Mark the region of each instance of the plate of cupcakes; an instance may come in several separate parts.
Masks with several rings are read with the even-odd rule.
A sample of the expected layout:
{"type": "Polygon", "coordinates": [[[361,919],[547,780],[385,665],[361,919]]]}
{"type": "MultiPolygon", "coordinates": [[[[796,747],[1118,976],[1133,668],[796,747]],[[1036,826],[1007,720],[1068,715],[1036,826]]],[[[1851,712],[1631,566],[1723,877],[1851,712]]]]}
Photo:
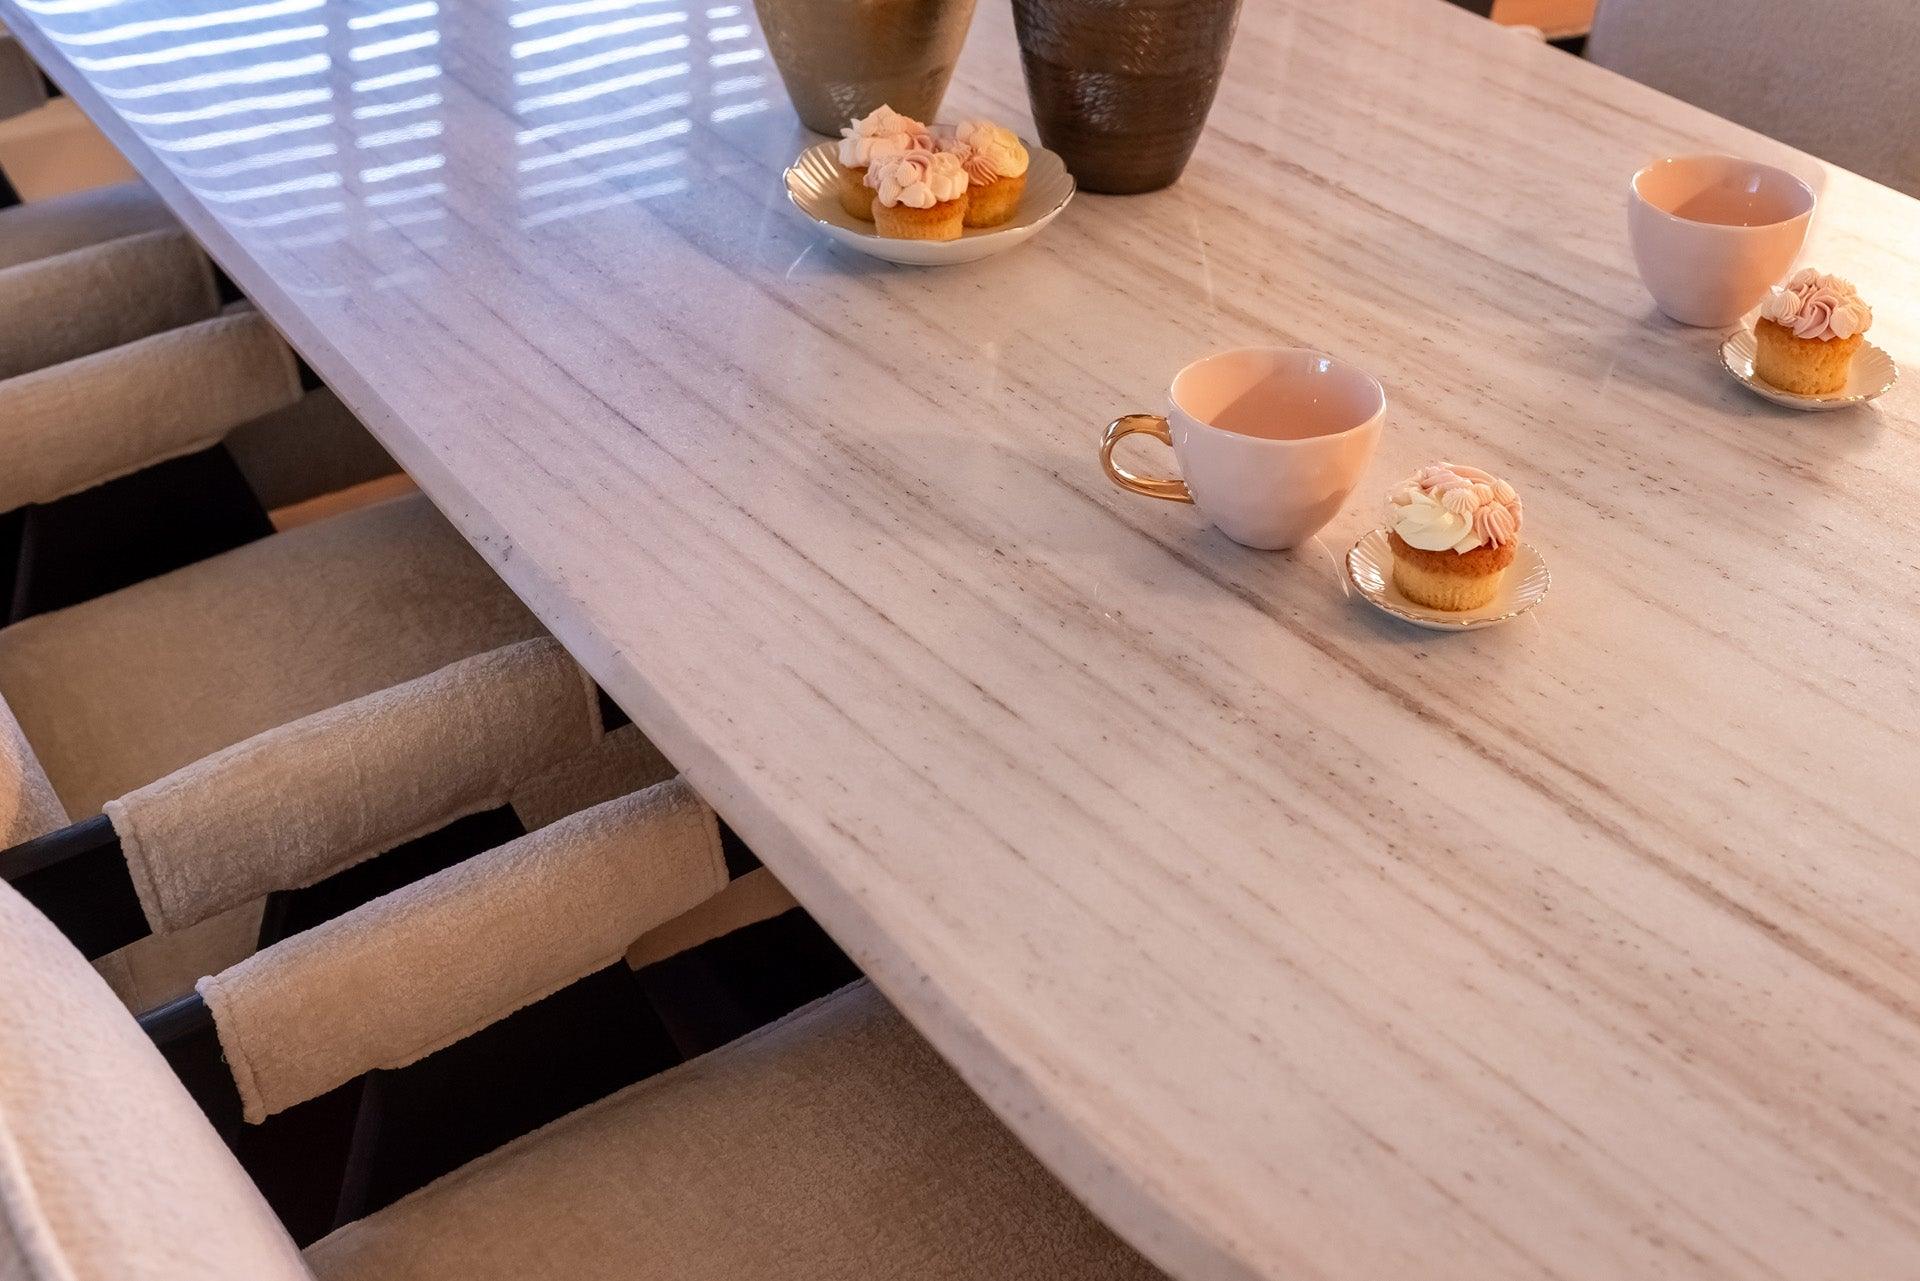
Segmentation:
{"type": "Polygon", "coordinates": [[[1863,338],[1873,321],[1872,311],[1849,281],[1808,268],[1801,270],[1771,290],[1750,327],[1745,324],[1726,338],[1721,347],[1722,364],[1735,379],[1763,398],[1791,408],[1813,411],[1837,409],[1868,402],[1893,387],[1899,372],[1890,355],[1863,338]]]}
{"type": "Polygon", "coordinates": [[[1390,523],[1363,536],[1347,554],[1348,579],[1364,600],[1382,611],[1420,627],[1443,631],[1471,631],[1505,622],[1533,608],[1547,593],[1551,579],[1540,553],[1519,539],[1523,503],[1510,484],[1480,469],[1441,462],[1422,468],[1391,491],[1386,512],[1390,523]]]}
{"type": "Polygon", "coordinates": [[[948,126],[927,126],[884,106],[844,127],[840,141],[823,142],[802,153],[784,175],[788,196],[795,207],[829,237],[854,249],[888,261],[912,265],[947,265],[978,260],[1022,244],[1056,218],[1073,196],[1076,186],[1059,156],[990,121],[975,119],[948,126]]]}

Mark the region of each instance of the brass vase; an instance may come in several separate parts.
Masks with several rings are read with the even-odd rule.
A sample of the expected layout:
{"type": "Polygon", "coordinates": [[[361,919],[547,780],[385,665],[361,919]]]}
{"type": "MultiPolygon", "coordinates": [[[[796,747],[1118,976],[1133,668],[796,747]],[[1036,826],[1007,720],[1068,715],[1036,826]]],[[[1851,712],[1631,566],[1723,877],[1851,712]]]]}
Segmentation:
{"type": "Polygon", "coordinates": [[[754,0],[760,24],[796,112],[808,129],[835,137],[843,125],[883,104],[912,117],[931,124],[954,70],[973,14],[975,0],[754,0]]]}
{"type": "Polygon", "coordinates": [[[1079,187],[1098,193],[1131,194],[1166,187],[1180,176],[1198,140],[1218,88],[1237,20],[1240,0],[1013,0],[1013,9],[1032,109],[1041,142],[1061,155],[1079,187]]]}

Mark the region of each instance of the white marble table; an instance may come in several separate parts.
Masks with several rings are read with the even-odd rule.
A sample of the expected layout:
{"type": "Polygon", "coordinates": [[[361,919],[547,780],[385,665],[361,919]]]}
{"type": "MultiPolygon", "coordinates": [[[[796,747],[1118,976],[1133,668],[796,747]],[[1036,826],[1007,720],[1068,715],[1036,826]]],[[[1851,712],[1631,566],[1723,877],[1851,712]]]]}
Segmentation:
{"type": "MultiPolygon", "coordinates": [[[[787,209],[777,174],[803,143],[743,0],[258,0],[0,0],[0,12],[506,577],[1025,1140],[1129,1240],[1184,1277],[1920,1277],[1920,382],[1861,412],[1805,417],[1757,401],[1717,368],[1714,337],[1654,317],[1624,249],[1623,183],[1656,152],[1713,147],[1784,160],[1822,190],[1810,261],[1860,280],[1879,309],[1875,340],[1920,367],[1920,205],[1429,0],[1248,0],[1226,87],[1186,181],[1148,198],[1085,199],[1019,253],[947,272],[891,269],[828,247],[787,209]],[[1155,407],[1170,372],[1206,349],[1254,341],[1317,344],[1377,370],[1392,398],[1386,438],[1361,495],[1311,547],[1265,555],[1227,545],[1192,513],[1111,489],[1094,461],[1100,426],[1120,411],[1155,407]],[[1511,476],[1556,579],[1546,606],[1515,626],[1451,638],[1407,630],[1345,595],[1337,563],[1394,477],[1443,455],[1511,476]]],[[[984,4],[947,108],[1028,123],[1005,6],[984,4]]]]}

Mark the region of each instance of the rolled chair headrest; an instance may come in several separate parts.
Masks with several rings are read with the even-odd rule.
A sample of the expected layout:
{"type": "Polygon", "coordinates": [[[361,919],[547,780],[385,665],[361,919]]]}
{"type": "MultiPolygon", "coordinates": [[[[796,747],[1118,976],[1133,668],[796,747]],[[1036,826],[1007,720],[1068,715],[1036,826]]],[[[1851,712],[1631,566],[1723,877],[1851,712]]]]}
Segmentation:
{"type": "Polygon", "coordinates": [[[256,1122],[377,1068],[401,1068],[619,960],[632,940],[717,893],[728,883],[716,817],[683,779],[675,779],[575,815],[392,893],[269,948],[199,983],[250,1123],[256,1122]]]}
{"type": "Polygon", "coordinates": [[[213,317],[220,308],[212,263],[191,237],[181,230],[159,230],[89,246],[0,271],[0,378],[10,378],[213,317]]]}
{"type": "Polygon", "coordinates": [[[157,463],[209,448],[240,424],[294,402],[301,394],[297,362],[290,348],[264,319],[256,314],[211,319],[0,382],[0,511],[54,500],[157,463]]]}
{"type": "Polygon", "coordinates": [[[595,685],[555,639],[541,637],[485,653],[246,739],[106,804],[149,923],[155,933],[175,932],[271,892],[303,887],[471,814],[505,805],[523,783],[589,751],[602,737],[595,685]]]}
{"type": "Polygon", "coordinates": [[[148,231],[178,228],[178,224],[155,192],[143,183],[135,181],[75,191],[0,210],[0,268],[10,267],[148,231]]]}

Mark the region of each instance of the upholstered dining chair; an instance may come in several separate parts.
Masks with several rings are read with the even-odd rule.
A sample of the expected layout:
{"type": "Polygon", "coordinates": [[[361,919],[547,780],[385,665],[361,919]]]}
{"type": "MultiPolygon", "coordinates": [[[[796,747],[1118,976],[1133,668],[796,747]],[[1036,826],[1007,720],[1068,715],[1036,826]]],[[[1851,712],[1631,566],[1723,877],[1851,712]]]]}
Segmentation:
{"type": "MultiPolygon", "coordinates": [[[[328,1235],[301,1252],[148,1038],[59,932],[8,887],[0,890],[0,1078],[0,1259],[28,1278],[132,1281],[404,1281],[432,1278],[592,1281],[596,1278],[1131,1278],[1158,1275],[1064,1193],[869,984],[857,983],[731,1045],[612,1094],[328,1235]]],[[[676,779],[580,813],[265,950],[199,985],[246,1113],[255,1121],[361,1071],[431,1056],[574,976],[617,957],[628,939],[712,895],[727,879],[713,814],[676,779]]]]}
{"type": "MultiPolygon", "coordinates": [[[[0,687],[16,755],[31,761],[43,785],[21,791],[0,814],[0,835],[8,845],[101,812],[104,804],[260,732],[425,675],[462,658],[543,634],[536,621],[421,496],[387,502],[250,542],[168,573],[0,628],[0,687]]],[[[223,316],[0,382],[0,511],[52,499],[219,441],[235,425],[302,400],[294,356],[260,316],[223,316]]],[[[132,1004],[163,1001],[212,963],[245,952],[257,936],[258,908],[139,943],[119,958],[119,984],[132,1004]]]]}
{"type": "Polygon", "coordinates": [[[129,182],[85,189],[0,209],[0,268],[8,268],[106,241],[152,231],[177,228],[177,223],[157,195],[142,182],[129,182]]]}
{"type": "Polygon", "coordinates": [[[1601,0],[1585,53],[1593,61],[1889,186],[1920,196],[1920,130],[1914,129],[1914,67],[1920,64],[1920,6],[1909,0],[1827,0],[1819,5],[1790,0],[1601,0]]]}
{"type": "MultiPolygon", "coordinates": [[[[106,803],[274,727],[426,675],[465,657],[542,634],[539,625],[423,496],[390,501],[272,536],[119,591],[0,629],[0,695],[7,707],[0,734],[30,780],[0,810],[7,845],[101,813],[106,803]]],[[[113,957],[128,1002],[140,1008],[166,999],[209,967],[250,951],[258,935],[261,908],[256,903],[177,932],[146,938],[113,957]]]]}
{"type": "Polygon", "coordinates": [[[82,247],[0,269],[0,379],[6,379],[213,318],[222,308],[221,292],[213,264],[185,230],[161,228],[82,247]]]}
{"type": "MultiPolygon", "coordinates": [[[[666,764],[554,639],[542,636],[457,660],[427,674],[261,731],[104,803],[104,813],[0,849],[0,873],[55,923],[92,960],[147,937],[183,932],[235,909],[266,904],[261,938],[271,940],[343,910],[399,876],[400,882],[662,777],[666,764]],[[385,875],[344,876],[375,857],[391,854],[385,875]],[[455,825],[484,818],[451,838],[455,825]]],[[[23,750],[18,768],[33,765],[23,750]]]]}

